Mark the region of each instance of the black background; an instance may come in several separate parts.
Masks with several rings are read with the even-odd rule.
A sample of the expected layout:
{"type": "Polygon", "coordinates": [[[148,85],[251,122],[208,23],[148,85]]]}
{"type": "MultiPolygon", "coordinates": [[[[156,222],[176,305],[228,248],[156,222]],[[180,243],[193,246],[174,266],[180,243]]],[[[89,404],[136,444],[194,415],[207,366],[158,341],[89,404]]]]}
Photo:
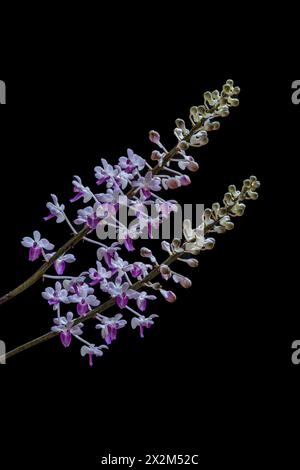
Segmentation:
{"type": "MultiPolygon", "coordinates": [[[[261,180],[260,200],[249,203],[244,217],[237,220],[234,232],[219,236],[215,250],[201,255],[199,270],[189,270],[194,284],[190,290],[176,290],[179,298],[174,306],[159,301],[151,307],[151,313],[160,313],[159,319],[143,340],[129,328],[121,331],[117,342],[91,369],[75,344],[67,351],[55,339],[14,358],[1,368],[2,412],[8,411],[2,443],[11,442],[17,451],[8,451],[11,463],[39,464],[38,449],[50,462],[74,464],[82,461],[96,469],[101,455],[142,455],[146,452],[199,453],[203,462],[241,463],[245,460],[269,462],[270,458],[287,455],[281,444],[282,431],[287,432],[298,405],[294,394],[300,369],[291,364],[291,343],[298,338],[299,322],[296,308],[292,303],[297,286],[294,271],[287,267],[286,259],[296,264],[297,248],[294,229],[297,221],[296,190],[297,128],[300,110],[291,103],[291,83],[298,75],[283,75],[276,58],[255,46],[238,55],[225,44],[220,45],[225,64],[207,51],[208,45],[193,43],[192,53],[182,32],[172,41],[151,29],[142,36],[140,31],[118,30],[98,39],[98,51],[71,38],[61,47],[48,45],[47,52],[19,46],[18,55],[4,63],[0,78],[7,83],[7,106],[1,108],[1,247],[1,294],[14,287],[33,272],[34,266],[26,260],[27,252],[20,244],[21,238],[36,229],[56,244],[68,238],[69,229],[42,220],[50,193],[55,193],[63,203],[70,197],[72,175],[79,174],[87,185],[93,185],[93,169],[101,156],[113,162],[130,147],[143,156],[150,155],[151,146],[147,138],[149,129],[157,129],[168,148],[174,145],[173,127],[176,117],[187,118],[190,106],[201,104],[203,91],[220,88],[228,77],[241,87],[241,105],[222,121],[221,131],[210,134],[210,144],[194,153],[201,169],[193,177],[193,185],[171,193],[182,202],[210,204],[221,199],[229,184],[241,185],[244,178],[254,174],[261,180]]],[[[0,335],[10,349],[49,330],[53,314],[39,294],[43,286],[39,283],[10,303],[1,307],[0,335]]],[[[88,267],[93,265],[93,255],[87,255],[88,267]]],[[[84,252],[94,251],[87,245],[84,252]]]]}

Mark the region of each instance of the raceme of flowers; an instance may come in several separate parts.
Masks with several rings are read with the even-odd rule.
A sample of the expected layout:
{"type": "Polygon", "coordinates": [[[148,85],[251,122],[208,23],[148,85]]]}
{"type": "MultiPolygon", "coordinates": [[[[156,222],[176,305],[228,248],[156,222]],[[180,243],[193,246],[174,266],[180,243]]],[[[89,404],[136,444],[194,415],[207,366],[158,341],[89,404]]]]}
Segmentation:
{"type": "Polygon", "coordinates": [[[61,204],[55,194],[50,195],[52,200],[46,204],[48,212],[44,217],[45,221],[55,220],[57,224],[67,223],[77,240],[82,236],[78,231],[85,227],[82,237],[96,249],[95,266],[88,266],[86,271],[73,275],[68,274],[76,259],[74,254],[57,249],[36,230],[31,237],[24,237],[21,244],[29,250],[28,259],[32,262],[42,258],[47,263],[45,271],[53,265],[55,271],[54,275],[41,274],[53,284],[45,288],[42,295],[54,312],[52,332],[59,334],[63,346],[69,348],[74,338],[81,343],[81,356],[87,356],[91,366],[95,357],[102,357],[104,349],[117,339],[120,330],[129,325],[144,337],[146,330],[152,327],[159,315],[146,313],[151,304],[160,294],[168,303],[176,300],[175,292],[165,289],[161,283],[170,279],[185,289],[191,286],[190,279],[172,270],[171,263],[181,261],[191,267],[197,267],[198,263],[194,257],[204,250],[211,250],[216,242],[212,235],[226,232],[234,227],[233,219],[244,214],[246,200],[257,198],[258,181],[253,175],[245,181],[240,192],[232,184],[224,196],[223,205],[216,203],[204,212],[201,225],[193,230],[190,220],[185,220],[183,224],[184,240],[163,241],[161,247],[168,255],[168,259],[159,261],[148,247],[143,247],[133,263],[126,260],[126,252],[135,251],[135,243],[138,233],[129,230],[117,220],[120,197],[127,196],[127,203],[139,222],[139,228],[147,228],[150,239],[153,230],[176,209],[176,201],[163,198],[161,193],[191,184],[191,180],[187,172],[198,171],[198,163],[186,151],[208,144],[208,133],[220,128],[218,119],[229,114],[230,108],[238,105],[239,88],[234,86],[233,80],[228,80],[222,90],[204,93],[204,104],[190,108],[190,129],[182,119],[177,119],[174,132],[177,139],[177,145],[170,151],[165,148],[157,131],[150,131],[149,139],[156,146],[149,159],[157,164],[153,168],[148,161],[128,149],[126,156],[121,156],[116,164],[112,165],[103,157],[94,170],[95,183],[92,187],[86,186],[79,176],[73,177],[73,195],[70,194],[70,204],[82,203],[75,218],[70,220],[65,204],[61,204]],[[92,237],[99,224],[110,225],[116,230],[116,240],[108,245],[92,237]],[[96,345],[84,338],[84,322],[92,316],[95,321],[95,331],[105,344],[96,345]],[[152,204],[160,207],[160,216],[154,219],[141,210],[140,206],[152,204]],[[103,310],[109,299],[113,299],[113,303],[120,311],[113,316],[103,316],[103,310]],[[160,276],[160,282],[152,282],[155,276],[160,276]]]}

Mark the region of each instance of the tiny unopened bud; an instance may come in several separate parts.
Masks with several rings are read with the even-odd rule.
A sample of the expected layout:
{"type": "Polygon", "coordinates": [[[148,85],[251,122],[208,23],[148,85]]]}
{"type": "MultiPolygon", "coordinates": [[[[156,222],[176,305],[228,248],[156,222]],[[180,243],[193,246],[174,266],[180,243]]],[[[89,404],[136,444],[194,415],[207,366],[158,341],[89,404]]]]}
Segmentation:
{"type": "Polygon", "coordinates": [[[195,268],[199,266],[199,264],[198,260],[194,258],[189,258],[191,259],[181,260],[183,261],[187,264],[192,268],[195,268]]]}
{"type": "Polygon", "coordinates": [[[245,204],[237,204],[239,203],[235,204],[233,208],[230,210],[237,216],[242,216],[244,213],[246,207],[245,204]]]}
{"type": "Polygon", "coordinates": [[[191,179],[188,177],[190,176],[184,175],[180,177],[180,182],[182,186],[189,186],[187,185],[191,184],[191,179]]]}
{"type": "Polygon", "coordinates": [[[230,98],[232,97],[228,98],[228,102],[231,106],[235,107],[239,106],[239,99],[235,98],[230,98]]]}
{"type": "Polygon", "coordinates": [[[224,223],[224,228],[229,231],[234,229],[234,223],[230,221],[228,221],[224,223]]]}
{"type": "Polygon", "coordinates": [[[224,84],[223,87],[223,91],[225,94],[229,94],[231,90],[231,86],[227,84],[224,84]]]}
{"type": "Polygon", "coordinates": [[[249,189],[250,188],[252,183],[251,183],[250,179],[246,179],[245,181],[244,179],[243,185],[244,183],[244,188],[247,189],[249,189]]]}
{"type": "Polygon", "coordinates": [[[170,242],[169,244],[168,242],[164,240],[163,242],[162,240],[161,246],[162,250],[166,251],[167,252],[171,255],[172,254],[170,242]]]}
{"type": "Polygon", "coordinates": [[[194,106],[190,108],[190,115],[191,119],[194,123],[198,123],[200,121],[200,117],[198,113],[198,107],[196,106],[194,106]]]}
{"type": "Polygon", "coordinates": [[[227,105],[225,105],[220,108],[219,109],[219,115],[222,117],[227,117],[229,114],[229,109],[227,105]]]}
{"type": "Polygon", "coordinates": [[[212,100],[212,96],[211,92],[207,91],[206,91],[203,96],[206,101],[211,102],[212,100]]]}
{"type": "Polygon", "coordinates": [[[186,289],[191,287],[192,286],[192,282],[189,278],[185,277],[181,277],[180,281],[179,281],[181,286],[186,289]]]}
{"type": "Polygon", "coordinates": [[[229,205],[233,204],[232,198],[232,194],[228,192],[226,193],[225,194],[223,200],[225,204],[229,205]]]}
{"type": "Polygon", "coordinates": [[[199,114],[204,116],[206,113],[206,109],[204,105],[200,105],[199,107],[198,105],[198,112],[199,114]]]}
{"type": "Polygon", "coordinates": [[[176,297],[175,293],[174,293],[171,291],[167,291],[163,289],[160,289],[160,292],[163,296],[168,302],[172,303],[176,301],[176,297]]]}
{"type": "Polygon", "coordinates": [[[220,94],[218,90],[214,90],[212,93],[212,97],[215,101],[216,100],[220,98],[220,94]]]}
{"type": "Polygon", "coordinates": [[[184,128],[185,130],[185,121],[182,119],[179,118],[175,120],[176,127],[177,127],[183,130],[184,128]]]}
{"type": "Polygon", "coordinates": [[[166,180],[166,186],[170,189],[175,189],[181,186],[181,184],[180,179],[177,179],[176,177],[172,177],[166,180]]]}
{"type": "Polygon", "coordinates": [[[210,250],[214,248],[215,243],[215,239],[213,238],[208,238],[204,240],[203,248],[201,249],[206,250],[210,250]]]}
{"type": "Polygon", "coordinates": [[[257,192],[251,191],[249,191],[249,195],[252,200],[257,200],[259,196],[257,192]]]}
{"type": "Polygon", "coordinates": [[[151,250],[145,247],[142,247],[140,251],[140,255],[143,257],[150,258],[153,256],[151,250]]]}
{"type": "Polygon", "coordinates": [[[220,129],[220,123],[219,121],[215,121],[214,123],[213,121],[213,130],[215,131],[220,129]]]}
{"type": "Polygon", "coordinates": [[[193,161],[192,161],[188,163],[187,168],[190,171],[194,172],[198,171],[199,167],[198,163],[193,161]]]}
{"type": "Polygon", "coordinates": [[[160,273],[164,280],[166,280],[170,279],[171,275],[171,268],[170,270],[169,266],[165,265],[161,265],[160,268],[160,273]]]}
{"type": "Polygon", "coordinates": [[[186,151],[189,147],[189,143],[187,141],[183,140],[182,140],[178,143],[177,148],[182,151],[186,151]]]}
{"type": "Polygon", "coordinates": [[[161,159],[163,155],[163,154],[156,150],[155,149],[152,153],[150,158],[152,159],[150,160],[157,161],[161,160],[161,159]]]}
{"type": "Polygon", "coordinates": [[[158,132],[153,130],[149,132],[149,137],[150,141],[154,143],[159,145],[160,143],[160,136],[158,132]]]}

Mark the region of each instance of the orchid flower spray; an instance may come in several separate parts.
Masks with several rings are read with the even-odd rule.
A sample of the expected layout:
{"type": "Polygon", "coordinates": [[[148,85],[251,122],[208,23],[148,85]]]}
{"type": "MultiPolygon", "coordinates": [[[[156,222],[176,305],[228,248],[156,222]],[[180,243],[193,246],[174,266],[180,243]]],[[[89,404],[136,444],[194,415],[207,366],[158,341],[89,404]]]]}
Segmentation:
{"type": "Polygon", "coordinates": [[[142,339],[157,322],[159,312],[154,303],[159,297],[170,303],[176,302],[176,294],[164,285],[167,280],[183,288],[191,288],[192,281],[179,271],[183,263],[192,269],[198,266],[197,255],[214,248],[216,234],[222,234],[233,229],[235,219],[243,215],[248,201],[257,199],[260,183],[254,175],[243,181],[240,189],[230,184],[221,203],[215,203],[201,213],[199,224],[194,227],[190,218],[181,220],[181,236],[161,240],[160,248],[153,248],[152,241],[163,225],[178,208],[178,202],[170,198],[170,191],[191,184],[191,174],[199,169],[198,163],[189,151],[208,144],[210,133],[219,129],[220,119],[228,116],[231,108],[238,106],[239,89],[232,80],[227,80],[220,91],[204,92],[204,104],[190,108],[189,125],[182,119],[177,119],[175,130],[176,144],[170,151],[165,147],[158,132],[153,130],[149,132],[149,140],[155,146],[148,160],[136,154],[130,149],[114,163],[102,158],[94,170],[94,184],[87,186],[77,174],[73,179],[73,190],[70,190],[69,206],[79,205],[75,216],[71,217],[65,203],[61,203],[56,195],[52,194],[44,215],[44,223],[68,224],[73,236],[60,247],[56,247],[35,229],[32,236],[25,236],[21,242],[27,251],[29,263],[43,262],[29,279],[0,299],[0,305],[11,300],[41,279],[45,281],[41,293],[53,317],[49,332],[7,353],[7,359],[46,340],[58,337],[63,347],[68,348],[77,342],[80,346],[80,353],[92,367],[96,358],[101,357],[127,326],[133,328],[142,339]],[[88,245],[95,251],[95,263],[82,272],[76,272],[76,259],[81,257],[78,246],[86,250],[88,245]],[[85,336],[85,325],[87,321],[94,321],[96,344],[85,336]],[[120,216],[126,207],[126,219],[120,216]],[[140,247],[140,239],[148,241],[140,247]],[[114,312],[109,314],[113,306],[114,312]]]}

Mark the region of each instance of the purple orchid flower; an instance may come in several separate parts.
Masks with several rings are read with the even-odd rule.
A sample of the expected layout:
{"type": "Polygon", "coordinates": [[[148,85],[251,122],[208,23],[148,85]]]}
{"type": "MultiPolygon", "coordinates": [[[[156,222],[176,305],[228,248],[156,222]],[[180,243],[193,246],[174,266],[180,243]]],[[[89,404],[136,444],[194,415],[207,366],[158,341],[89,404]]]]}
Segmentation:
{"type": "Polygon", "coordinates": [[[96,263],[97,267],[97,269],[93,268],[90,268],[88,272],[89,272],[89,276],[91,280],[89,283],[92,286],[99,284],[105,279],[109,279],[112,275],[112,271],[107,271],[105,267],[102,266],[101,262],[97,261],[96,263]]]}
{"type": "Polygon", "coordinates": [[[135,293],[136,292],[130,289],[129,288],[129,284],[128,282],[122,283],[122,279],[118,276],[115,281],[116,282],[109,282],[107,286],[107,291],[110,295],[116,299],[116,303],[118,307],[122,309],[126,307],[128,303],[128,301],[135,293]]]}
{"type": "Polygon", "coordinates": [[[142,292],[134,291],[134,294],[131,295],[131,298],[134,298],[136,301],[138,307],[141,311],[145,311],[147,307],[148,300],[155,300],[157,297],[153,295],[148,295],[147,292],[143,291],[142,292]]]}
{"type": "Polygon", "coordinates": [[[155,314],[153,314],[146,318],[145,316],[141,315],[138,317],[136,317],[132,318],[131,322],[131,326],[134,330],[137,327],[139,327],[140,331],[140,337],[143,338],[144,336],[144,328],[150,328],[154,323],[153,319],[159,316],[155,314]]]}
{"type": "Polygon", "coordinates": [[[60,338],[63,345],[66,348],[70,346],[72,339],[72,335],[80,336],[83,333],[82,328],[84,324],[80,323],[74,326],[73,316],[73,312],[68,312],[65,317],[61,317],[54,319],[55,326],[51,327],[51,331],[60,333],[60,338]]]}
{"type": "MultiPolygon", "coordinates": [[[[76,259],[74,255],[72,254],[66,254],[61,256],[54,262],[54,266],[55,270],[58,275],[62,275],[64,272],[66,267],[66,263],[72,263],[76,261],[76,259]]],[[[56,253],[49,253],[46,255],[46,259],[48,260],[52,259],[50,258],[56,253]]]]}
{"type": "Polygon", "coordinates": [[[117,177],[118,173],[118,169],[114,168],[112,165],[108,164],[107,160],[103,159],[101,159],[102,167],[98,166],[96,166],[94,170],[95,170],[96,184],[99,185],[105,183],[107,184],[107,188],[112,188],[115,184],[115,178],[117,177]]]}
{"type": "Polygon", "coordinates": [[[128,252],[135,251],[134,244],[133,246],[133,241],[137,238],[136,233],[136,231],[132,230],[133,229],[129,230],[125,228],[120,228],[119,230],[118,237],[118,241],[120,244],[124,244],[124,245],[128,252]]]}
{"type": "Polygon", "coordinates": [[[136,251],[135,250],[133,243],[133,240],[128,234],[127,236],[124,240],[124,245],[128,252],[136,251]]]}
{"type": "Polygon", "coordinates": [[[81,179],[81,178],[75,174],[73,182],[72,180],[73,188],[73,192],[77,194],[71,199],[70,198],[70,202],[74,202],[82,198],[83,198],[83,202],[86,203],[90,201],[93,197],[93,193],[91,191],[89,187],[87,187],[83,186],[81,179]]]}
{"type": "Polygon", "coordinates": [[[59,205],[57,196],[53,194],[51,194],[51,195],[53,202],[48,202],[46,205],[49,211],[49,215],[45,217],[44,218],[45,221],[55,218],[57,223],[61,223],[66,219],[64,211],[65,210],[65,206],[63,204],[59,205]]]}
{"type": "Polygon", "coordinates": [[[135,278],[144,277],[148,274],[148,270],[151,269],[152,269],[152,265],[143,263],[141,262],[134,262],[131,266],[131,271],[130,269],[131,275],[135,278]]]}
{"type": "Polygon", "coordinates": [[[54,245],[50,243],[47,239],[43,238],[41,240],[41,235],[39,231],[34,231],[33,234],[33,239],[30,237],[24,237],[21,243],[24,247],[30,248],[29,253],[29,260],[32,261],[38,259],[43,252],[43,249],[48,250],[52,250],[54,247],[54,245]]]}
{"type": "Polygon", "coordinates": [[[112,272],[113,275],[115,271],[115,269],[111,262],[117,253],[121,248],[117,242],[114,242],[110,247],[106,248],[102,247],[98,249],[97,254],[98,258],[100,261],[104,259],[108,267],[112,272]]]}
{"type": "Polygon", "coordinates": [[[78,294],[79,290],[80,287],[87,284],[85,283],[86,277],[86,273],[82,273],[81,275],[75,278],[69,279],[65,279],[63,282],[63,288],[67,290],[69,294],[78,294]]]}
{"type": "Polygon", "coordinates": [[[161,180],[159,177],[153,176],[151,171],[148,171],[144,178],[141,176],[137,181],[133,181],[132,183],[132,187],[137,188],[139,189],[145,200],[150,198],[151,196],[151,192],[156,192],[161,190],[161,180]]]}
{"type": "Polygon", "coordinates": [[[120,278],[122,278],[125,274],[131,270],[131,266],[128,262],[123,260],[118,254],[119,253],[115,253],[114,259],[113,257],[110,262],[112,267],[113,272],[114,274],[117,273],[117,277],[120,278]]]}
{"type": "Polygon", "coordinates": [[[97,214],[97,210],[99,206],[99,203],[95,203],[93,207],[90,206],[83,209],[78,210],[78,215],[77,219],[73,222],[77,225],[84,224],[84,223],[88,225],[91,229],[95,229],[99,223],[101,219],[99,218],[97,214]]]}
{"type": "Polygon", "coordinates": [[[122,314],[118,313],[118,314],[111,318],[100,315],[97,316],[98,320],[102,323],[96,325],[95,329],[102,329],[101,333],[102,337],[106,342],[107,344],[111,344],[112,341],[116,339],[117,334],[117,330],[124,327],[127,323],[127,321],[123,319],[122,318],[122,314]]]}
{"type": "Polygon", "coordinates": [[[81,356],[83,357],[87,355],[89,356],[89,365],[92,366],[93,366],[93,356],[101,357],[103,354],[102,349],[107,349],[109,348],[105,345],[102,345],[98,347],[97,348],[94,344],[90,344],[89,346],[84,345],[81,349],[81,356]]]}
{"type": "Polygon", "coordinates": [[[54,310],[57,310],[60,303],[68,304],[70,301],[70,297],[68,297],[68,292],[66,289],[62,288],[62,285],[58,280],[55,284],[55,290],[51,287],[47,287],[43,293],[42,291],[42,297],[47,300],[49,305],[52,305],[54,310]]]}
{"type": "Polygon", "coordinates": [[[85,316],[91,308],[91,307],[95,307],[99,305],[100,301],[97,299],[95,295],[92,295],[94,291],[94,289],[90,287],[86,284],[84,284],[78,288],[78,293],[70,296],[69,298],[71,302],[77,303],[77,313],[81,316],[85,316]]]}
{"type": "Polygon", "coordinates": [[[134,153],[131,149],[127,149],[127,157],[120,157],[119,160],[119,165],[121,169],[128,173],[135,174],[136,170],[141,171],[143,170],[146,164],[146,160],[139,156],[134,153]]]}

